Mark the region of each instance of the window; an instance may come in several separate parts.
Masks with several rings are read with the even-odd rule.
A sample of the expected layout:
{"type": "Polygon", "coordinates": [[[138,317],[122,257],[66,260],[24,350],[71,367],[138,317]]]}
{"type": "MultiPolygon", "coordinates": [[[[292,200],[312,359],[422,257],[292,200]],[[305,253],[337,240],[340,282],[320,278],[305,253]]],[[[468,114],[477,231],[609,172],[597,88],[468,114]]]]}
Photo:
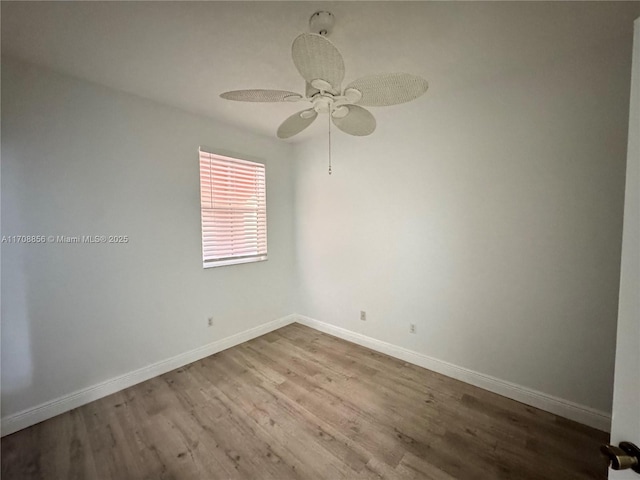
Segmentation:
{"type": "Polygon", "coordinates": [[[264,164],[209,153],[200,149],[201,219],[202,223],[203,264],[204,268],[267,260],[266,180],[264,164]]]}

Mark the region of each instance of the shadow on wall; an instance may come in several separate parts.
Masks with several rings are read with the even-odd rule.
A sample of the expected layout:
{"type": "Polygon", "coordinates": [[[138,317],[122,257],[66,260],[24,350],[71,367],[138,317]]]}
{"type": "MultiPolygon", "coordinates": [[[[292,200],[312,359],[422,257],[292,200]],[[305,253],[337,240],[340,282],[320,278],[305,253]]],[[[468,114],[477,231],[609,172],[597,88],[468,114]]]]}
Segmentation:
{"type": "Polygon", "coordinates": [[[2,297],[7,298],[12,298],[12,302],[3,302],[2,307],[1,368],[2,416],[5,417],[5,406],[14,411],[24,409],[14,405],[14,399],[24,398],[24,391],[32,387],[34,377],[33,370],[33,355],[30,318],[26,296],[27,289],[24,265],[25,246],[21,244],[5,244],[2,249],[2,255],[3,261],[2,270],[14,272],[11,279],[2,278],[2,297]]]}

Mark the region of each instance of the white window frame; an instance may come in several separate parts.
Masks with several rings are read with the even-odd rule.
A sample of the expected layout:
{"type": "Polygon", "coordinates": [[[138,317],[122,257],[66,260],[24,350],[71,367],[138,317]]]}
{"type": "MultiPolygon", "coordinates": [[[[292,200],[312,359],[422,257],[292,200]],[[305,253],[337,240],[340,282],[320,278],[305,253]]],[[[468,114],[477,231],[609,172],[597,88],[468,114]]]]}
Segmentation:
{"type": "Polygon", "coordinates": [[[264,261],[268,260],[267,251],[266,167],[263,162],[246,160],[235,156],[222,155],[200,146],[199,153],[201,228],[203,268],[207,268],[264,261]]]}

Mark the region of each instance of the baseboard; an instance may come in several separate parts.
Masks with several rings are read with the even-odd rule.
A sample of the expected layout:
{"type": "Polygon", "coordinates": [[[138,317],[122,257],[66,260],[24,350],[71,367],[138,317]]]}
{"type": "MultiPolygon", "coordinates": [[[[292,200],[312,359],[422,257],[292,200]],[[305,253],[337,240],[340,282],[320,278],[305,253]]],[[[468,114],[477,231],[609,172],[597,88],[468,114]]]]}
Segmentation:
{"type": "Polygon", "coordinates": [[[604,431],[609,432],[611,424],[611,414],[572,402],[465,368],[401,347],[308,317],[301,315],[296,315],[298,323],[405,361],[506,397],[546,411],[604,431]]]}
{"type": "Polygon", "coordinates": [[[1,435],[5,436],[88,403],[155,377],[265,334],[294,322],[298,318],[294,315],[289,315],[278,319],[183,353],[89,387],[8,416],[1,419],[1,435]]]}
{"type": "Polygon", "coordinates": [[[88,403],[237,345],[292,323],[297,322],[312,328],[422,367],[465,382],[523,403],[604,431],[610,431],[611,417],[608,413],[600,411],[465,368],[401,347],[305,316],[292,314],[214,342],[95,385],[52,400],[1,419],[1,435],[5,436],[88,403]]]}

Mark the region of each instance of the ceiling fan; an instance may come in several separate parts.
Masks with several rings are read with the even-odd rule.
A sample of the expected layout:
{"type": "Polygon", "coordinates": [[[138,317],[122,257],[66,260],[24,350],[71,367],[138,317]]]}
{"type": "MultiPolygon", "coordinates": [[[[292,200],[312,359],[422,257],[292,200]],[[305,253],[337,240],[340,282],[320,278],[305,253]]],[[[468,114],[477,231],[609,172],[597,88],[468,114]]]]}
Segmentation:
{"type": "Polygon", "coordinates": [[[312,32],[299,35],[292,44],[292,56],[294,64],[306,83],[305,96],[291,91],[258,89],[229,91],[220,95],[223,99],[248,102],[295,102],[302,101],[311,102],[311,107],[294,114],[285,120],[277,130],[277,136],[282,139],[287,139],[299,133],[313,123],[319,113],[328,113],[334,125],[347,134],[358,136],[370,135],[376,129],[376,119],[364,106],[389,106],[414,100],[426,92],[429,84],[422,77],[405,73],[374,74],[360,78],[342,88],[345,71],[343,59],[339,51],[325,36],[331,32],[335,19],[330,12],[320,11],[313,14],[309,22],[312,32]]]}

